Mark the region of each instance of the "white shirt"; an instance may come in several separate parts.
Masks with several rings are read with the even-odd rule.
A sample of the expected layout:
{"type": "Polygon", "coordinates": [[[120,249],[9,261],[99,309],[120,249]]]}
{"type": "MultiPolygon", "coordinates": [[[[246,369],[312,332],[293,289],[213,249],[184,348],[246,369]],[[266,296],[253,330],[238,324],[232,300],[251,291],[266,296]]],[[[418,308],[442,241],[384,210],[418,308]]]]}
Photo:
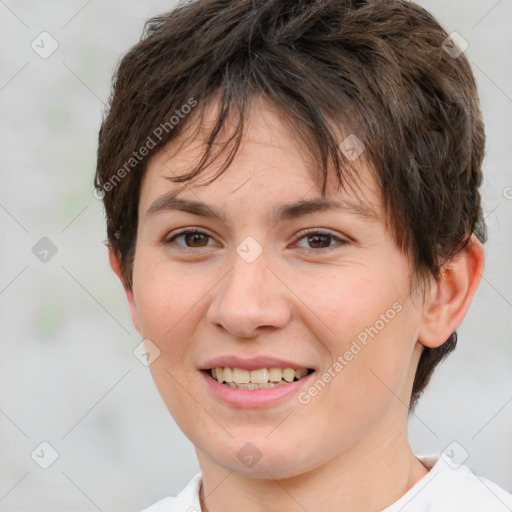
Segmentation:
{"type": "MultiPolygon", "coordinates": [[[[512,495],[491,481],[476,475],[465,465],[456,466],[445,461],[444,457],[434,456],[417,456],[431,471],[421,479],[405,494],[397,501],[380,512],[512,512],[512,495]]],[[[166,497],[140,512],[201,512],[199,493],[202,475],[199,471],[190,481],[177,497],[166,497]]]]}

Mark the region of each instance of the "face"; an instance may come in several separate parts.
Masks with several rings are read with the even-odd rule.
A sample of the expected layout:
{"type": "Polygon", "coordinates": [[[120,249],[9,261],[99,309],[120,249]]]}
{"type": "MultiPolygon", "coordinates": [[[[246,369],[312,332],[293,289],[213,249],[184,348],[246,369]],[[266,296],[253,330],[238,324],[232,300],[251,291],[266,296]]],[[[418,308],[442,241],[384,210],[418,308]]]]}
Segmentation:
{"type": "Polygon", "coordinates": [[[197,448],[200,463],[255,476],[287,477],[301,474],[341,457],[360,457],[364,451],[371,452],[394,436],[405,435],[409,399],[420,350],[417,342],[422,320],[421,294],[411,294],[409,258],[396,246],[385,225],[379,190],[364,163],[360,163],[360,193],[356,195],[329,183],[325,199],[341,204],[336,207],[319,207],[320,181],[297,139],[271,104],[262,99],[253,102],[243,142],[228,170],[209,185],[202,185],[217,172],[221,162],[201,173],[201,180],[190,184],[174,183],[165,178],[186,173],[195,167],[204,150],[199,140],[177,139],[150,160],[141,190],[132,289],[128,294],[134,324],[157,356],[150,368],[162,398],[178,425],[197,448]],[[209,370],[219,367],[237,368],[215,373],[220,378],[271,382],[270,386],[255,384],[256,389],[243,389],[215,381],[209,370]],[[361,214],[373,210],[374,218],[361,214]]]}

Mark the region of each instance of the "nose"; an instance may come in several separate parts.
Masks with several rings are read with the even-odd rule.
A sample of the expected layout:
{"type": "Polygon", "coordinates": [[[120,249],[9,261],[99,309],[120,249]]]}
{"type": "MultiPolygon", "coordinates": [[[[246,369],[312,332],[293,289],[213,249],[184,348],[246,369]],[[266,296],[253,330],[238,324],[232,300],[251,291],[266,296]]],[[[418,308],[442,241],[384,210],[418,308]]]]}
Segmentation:
{"type": "Polygon", "coordinates": [[[265,330],[283,328],[291,319],[291,309],[289,299],[289,290],[273,267],[264,250],[257,259],[249,263],[236,252],[231,260],[231,268],[223,278],[208,310],[207,319],[211,324],[224,329],[239,338],[253,338],[265,330]]]}

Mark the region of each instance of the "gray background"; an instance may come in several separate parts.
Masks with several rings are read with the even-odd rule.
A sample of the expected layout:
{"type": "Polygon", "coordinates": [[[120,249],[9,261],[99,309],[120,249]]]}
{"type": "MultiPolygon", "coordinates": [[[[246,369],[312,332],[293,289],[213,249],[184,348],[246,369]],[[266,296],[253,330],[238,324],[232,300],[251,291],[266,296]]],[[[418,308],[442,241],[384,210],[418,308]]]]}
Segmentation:
{"type": "MultiPolygon", "coordinates": [[[[179,430],[160,399],[149,372],[132,354],[140,339],[132,326],[121,287],[108,266],[102,205],[92,194],[98,131],[103,105],[109,95],[111,74],[119,57],[139,39],[145,19],[171,9],[175,2],[152,1],[26,1],[0,0],[0,322],[1,330],[0,387],[0,511],[138,510],[164,496],[178,493],[198,469],[193,447],[179,430]],[[30,46],[46,30],[60,45],[52,55],[43,60],[30,46]],[[44,263],[31,250],[42,237],[48,237],[58,251],[44,263]],[[50,461],[51,451],[39,446],[43,440],[51,444],[60,456],[47,470],[36,464],[50,461]]],[[[483,197],[489,232],[484,276],[467,316],[459,329],[459,347],[437,371],[409,424],[413,448],[420,453],[439,453],[456,440],[455,453],[477,473],[512,491],[512,292],[511,259],[512,181],[511,166],[512,84],[512,3],[508,0],[426,0],[419,3],[431,11],[450,32],[457,31],[470,43],[466,53],[472,64],[480,92],[488,136],[483,197]]]]}

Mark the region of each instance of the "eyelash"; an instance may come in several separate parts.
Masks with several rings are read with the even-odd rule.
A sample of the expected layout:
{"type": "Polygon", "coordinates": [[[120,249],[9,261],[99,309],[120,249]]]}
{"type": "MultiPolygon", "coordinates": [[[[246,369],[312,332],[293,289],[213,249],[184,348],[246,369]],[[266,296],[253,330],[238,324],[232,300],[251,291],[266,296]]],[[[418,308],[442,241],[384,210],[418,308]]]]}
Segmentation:
{"type": "MultiPolygon", "coordinates": [[[[301,240],[309,235],[314,234],[326,235],[337,241],[339,246],[343,246],[351,243],[347,240],[339,237],[328,231],[317,228],[310,228],[299,233],[297,240],[301,240]]],[[[210,238],[214,238],[201,228],[190,227],[180,230],[171,237],[166,239],[164,242],[165,245],[170,245],[174,244],[174,240],[179,237],[191,233],[195,233],[202,234],[210,238]]],[[[327,252],[336,248],[338,246],[330,246],[318,249],[310,248],[301,248],[307,252],[327,252]]],[[[184,246],[179,246],[180,250],[187,251],[201,248],[196,248],[184,246]]]]}

